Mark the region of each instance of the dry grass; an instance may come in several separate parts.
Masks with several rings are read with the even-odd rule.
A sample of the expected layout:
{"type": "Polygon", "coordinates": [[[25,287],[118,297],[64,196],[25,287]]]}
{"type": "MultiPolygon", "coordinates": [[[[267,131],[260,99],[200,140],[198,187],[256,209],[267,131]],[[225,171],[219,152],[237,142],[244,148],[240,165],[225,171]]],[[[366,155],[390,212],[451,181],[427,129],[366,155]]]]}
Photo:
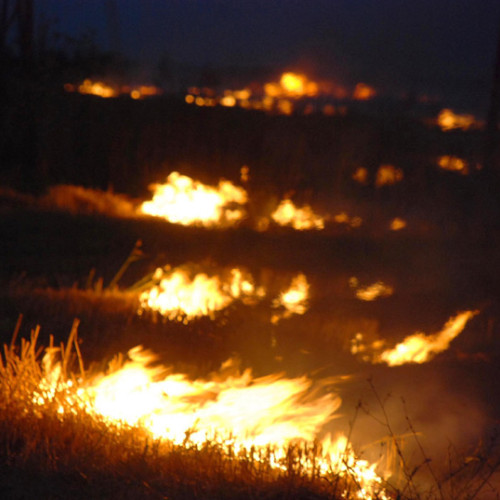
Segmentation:
{"type": "Polygon", "coordinates": [[[60,355],[63,375],[53,395],[40,405],[38,398],[44,374],[41,358],[43,349],[37,347],[39,328],[32,331],[30,340],[16,342],[21,320],[17,325],[10,345],[5,345],[0,366],[0,478],[4,494],[11,498],[166,498],[189,499],[225,498],[229,499],[250,498],[278,499],[285,498],[333,499],[340,498],[340,492],[347,492],[347,498],[359,488],[350,476],[340,477],[332,473],[320,476],[317,471],[304,468],[299,459],[305,452],[314,462],[317,451],[315,445],[289,446],[283,471],[271,467],[272,450],[250,450],[236,455],[231,448],[208,441],[198,446],[189,444],[187,435],[184,445],[175,445],[167,441],[155,440],[142,428],[111,424],[81,409],[77,403],[69,404],[70,397],[76,402],[76,389],[84,383],[86,375],[78,346],[77,334],[78,320],[75,320],[67,343],[55,347],[52,342],[48,349],[60,355]],[[73,380],[73,387],[67,387],[66,380],[73,380]],[[63,415],[59,410],[61,404],[65,409],[63,415]]]}
{"type": "MultiPolygon", "coordinates": [[[[73,387],[61,382],[52,396],[41,405],[36,399],[45,375],[41,358],[44,349],[36,346],[41,328],[32,330],[30,339],[17,341],[22,320],[20,316],[9,345],[5,344],[0,364],[0,482],[5,498],[102,498],[251,499],[321,499],[360,498],[358,486],[352,477],[333,474],[320,475],[317,470],[303,467],[299,458],[306,453],[314,463],[318,450],[314,444],[288,447],[284,470],[277,470],[270,465],[272,450],[251,450],[237,454],[229,447],[208,441],[198,446],[189,444],[188,435],[183,446],[153,438],[142,428],[112,424],[67,402],[93,373],[85,370],[79,347],[77,330],[79,321],[75,320],[66,344],[55,346],[52,338],[48,349],[60,356],[63,373],[62,381],[73,380],[73,387]],[[63,416],[59,410],[60,404],[66,408],[63,416]]],[[[466,455],[450,446],[448,472],[439,476],[419,442],[419,436],[408,419],[409,428],[420,449],[422,461],[416,466],[411,465],[401,448],[382,399],[372,383],[372,389],[379,404],[378,415],[373,415],[387,430],[388,440],[400,466],[398,483],[387,484],[389,498],[410,499],[466,499],[499,498],[494,483],[500,464],[498,441],[495,437],[480,444],[474,452],[466,455]],[[419,481],[424,471],[431,481],[423,488],[419,481]]]]}

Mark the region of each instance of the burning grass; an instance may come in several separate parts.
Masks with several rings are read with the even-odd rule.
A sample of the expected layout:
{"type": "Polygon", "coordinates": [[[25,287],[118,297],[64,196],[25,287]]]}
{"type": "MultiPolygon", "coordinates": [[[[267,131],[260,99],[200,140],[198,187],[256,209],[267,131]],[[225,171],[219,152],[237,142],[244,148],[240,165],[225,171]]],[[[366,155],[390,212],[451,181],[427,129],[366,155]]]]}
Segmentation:
{"type": "MultiPolygon", "coordinates": [[[[106,411],[99,400],[107,393],[98,393],[123,373],[129,373],[123,380],[128,407],[136,413],[151,405],[137,404],[138,389],[142,382],[130,383],[130,375],[142,365],[138,350],[128,358],[117,357],[103,374],[95,367],[85,368],[78,346],[78,320],[74,321],[67,343],[56,346],[52,340],[47,350],[37,346],[40,328],[33,329],[29,340],[16,341],[20,328],[19,320],[10,344],[4,346],[0,367],[0,457],[3,493],[10,497],[35,498],[163,498],[192,499],[221,498],[232,499],[253,498],[378,499],[399,498],[404,499],[437,498],[472,499],[490,491],[494,494],[493,477],[500,463],[495,438],[483,443],[470,455],[451,450],[448,474],[438,476],[420,444],[419,435],[407,417],[411,437],[419,444],[423,462],[414,467],[409,462],[400,440],[391,423],[386,404],[370,381],[379,409],[377,415],[363,405],[358,406],[386,428],[391,457],[383,461],[399,463],[396,476],[387,483],[379,478],[365,461],[356,458],[347,438],[333,440],[284,440],[281,445],[265,440],[263,446],[255,442],[242,446],[237,432],[224,439],[219,439],[225,429],[216,427],[206,434],[199,432],[210,417],[210,412],[183,423],[182,432],[175,437],[159,433],[149,425],[151,417],[158,417],[158,407],[149,417],[131,418],[113,397],[106,400],[112,411],[106,411]],[[417,483],[422,470],[426,470],[433,483],[425,491],[417,483]],[[325,463],[325,450],[329,450],[329,460],[325,463]]],[[[275,382],[296,383],[293,379],[271,377],[255,379],[250,384],[237,378],[229,365],[209,381],[191,380],[179,374],[165,372],[164,368],[157,364],[150,367],[151,378],[142,388],[146,389],[169,382],[157,395],[173,404],[176,399],[175,383],[191,388],[178,402],[205,410],[220,402],[225,391],[271,389],[275,382]]],[[[339,404],[329,393],[302,398],[299,407],[293,397],[287,404],[302,411],[297,430],[316,412],[313,405],[326,403],[329,412],[339,404]]],[[[275,415],[277,426],[271,435],[288,427],[292,414],[275,415]]],[[[227,410],[216,418],[229,417],[227,410]]],[[[280,399],[273,398],[273,405],[279,404],[280,399]]],[[[264,433],[272,430],[264,425],[264,433]]]]}
{"type": "MultiPolygon", "coordinates": [[[[74,321],[67,344],[55,346],[52,341],[41,360],[43,349],[37,347],[38,327],[32,331],[30,340],[21,339],[20,345],[16,345],[19,321],[10,344],[5,346],[0,366],[0,440],[2,444],[0,458],[9,474],[4,483],[4,490],[28,498],[36,495],[78,498],[106,498],[110,496],[124,498],[247,498],[250,493],[261,498],[296,498],[306,496],[312,498],[385,498],[380,481],[366,462],[356,459],[347,440],[337,440],[334,449],[326,450],[332,441],[324,441],[322,446],[317,443],[285,438],[279,446],[268,440],[241,442],[237,427],[223,439],[219,437],[228,430],[211,426],[209,409],[226,398],[220,397],[226,390],[228,395],[239,389],[244,392],[250,375],[247,371],[241,379],[229,377],[215,378],[205,386],[199,381],[190,381],[177,374],[161,376],[162,367],[150,367],[150,381],[145,384],[138,379],[130,386],[130,376],[142,366],[143,373],[147,372],[137,350],[127,362],[119,358],[110,364],[107,375],[85,369],[77,343],[78,320],[74,321]],[[106,411],[101,400],[112,401],[106,393],[110,383],[116,382],[116,377],[121,377],[129,410],[144,411],[144,405],[130,404],[130,397],[137,398],[139,389],[148,391],[157,384],[169,383],[157,394],[169,410],[167,414],[175,423],[175,383],[192,388],[178,400],[180,405],[198,407],[203,413],[184,423],[177,437],[166,435],[151,423],[151,417],[160,417],[158,408],[147,417],[131,418],[124,413],[106,411]],[[78,371],[71,371],[76,359],[78,371]],[[199,430],[208,424],[205,433],[199,430]]],[[[270,418],[269,423],[259,430],[260,424],[252,431],[273,437],[279,432],[293,437],[301,427],[313,431],[317,424],[311,419],[321,403],[328,414],[339,404],[334,397],[327,394],[314,400],[301,402],[302,414],[295,421],[300,425],[294,429],[292,414],[278,413],[273,416],[266,410],[259,418],[270,418]]],[[[273,377],[256,379],[248,387],[250,392],[279,385],[300,382],[273,377]]],[[[295,396],[281,396],[285,404],[296,406],[295,396]]],[[[243,409],[244,425],[253,412],[243,409]]],[[[227,410],[216,417],[219,421],[228,415],[227,410]]],[[[326,417],[320,412],[315,419],[320,422],[326,417]]],[[[273,408],[281,399],[271,398],[273,408]]],[[[298,396],[305,389],[298,383],[298,396]]],[[[121,396],[116,386],[114,396],[121,396]]],[[[232,409],[241,411],[240,404],[232,409]]]]}

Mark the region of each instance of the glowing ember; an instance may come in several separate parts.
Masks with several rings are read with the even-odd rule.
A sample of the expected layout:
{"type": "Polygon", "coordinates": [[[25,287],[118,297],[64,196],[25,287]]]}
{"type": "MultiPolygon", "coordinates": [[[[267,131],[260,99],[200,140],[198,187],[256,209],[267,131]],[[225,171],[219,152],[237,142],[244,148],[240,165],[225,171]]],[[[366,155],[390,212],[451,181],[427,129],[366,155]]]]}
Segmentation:
{"type": "Polygon", "coordinates": [[[356,84],[353,93],[353,99],[358,100],[368,100],[372,99],[376,96],[376,92],[374,88],[364,83],[361,82],[356,84]]]}
{"type": "Polygon", "coordinates": [[[459,173],[466,176],[469,172],[469,167],[467,162],[463,159],[459,157],[455,156],[447,155],[443,155],[438,158],[438,164],[440,168],[444,170],[453,171],[459,173]]]}
{"type": "Polygon", "coordinates": [[[403,179],[404,175],[402,169],[396,167],[392,165],[381,165],[377,171],[375,183],[376,187],[380,187],[386,185],[391,185],[395,184],[399,182],[403,179]]]}
{"type": "Polygon", "coordinates": [[[247,166],[242,166],[240,170],[240,178],[241,182],[245,183],[249,181],[250,179],[250,168],[247,166]]]}
{"type": "MultiPolygon", "coordinates": [[[[103,98],[107,98],[116,97],[119,93],[116,89],[102,82],[98,81],[94,82],[89,79],[85,79],[77,88],[78,92],[84,94],[89,94],[98,96],[103,98]]],[[[71,86],[65,86],[66,90],[70,90],[71,86]]]]}
{"type": "Polygon", "coordinates": [[[357,216],[351,217],[346,213],[345,212],[341,212],[341,213],[334,216],[333,219],[336,223],[340,224],[344,224],[349,226],[353,228],[356,228],[361,226],[363,221],[362,221],[361,217],[357,216]]]}
{"type": "Polygon", "coordinates": [[[314,213],[310,207],[306,205],[302,208],[297,208],[290,199],[286,199],[281,201],[278,207],[271,216],[274,221],[283,226],[290,226],[297,230],[324,229],[324,219],[314,213]]]}
{"type": "Polygon", "coordinates": [[[218,95],[214,89],[193,87],[189,88],[185,98],[186,103],[198,106],[212,106],[237,107],[287,115],[298,113],[307,115],[319,112],[329,116],[337,114],[345,115],[347,110],[346,106],[337,107],[330,102],[324,103],[316,100],[321,97],[329,99],[342,100],[350,99],[359,100],[368,100],[374,98],[377,94],[374,88],[365,83],[358,83],[351,92],[341,85],[332,81],[312,81],[304,74],[292,72],[284,72],[277,81],[271,81],[261,85],[253,81],[250,86],[239,90],[225,89],[222,95],[218,95]]]}
{"type": "Polygon", "coordinates": [[[100,81],[93,81],[90,79],[86,79],[79,85],[75,85],[68,83],[64,85],[64,89],[68,92],[78,92],[82,94],[89,94],[105,98],[114,98],[123,95],[128,95],[133,99],[141,99],[153,96],[159,95],[163,92],[158,87],[151,85],[141,85],[137,87],[133,87],[125,86],[121,87],[114,85],[110,85],[100,81]]]}
{"type": "Polygon", "coordinates": [[[162,94],[162,90],[157,87],[152,85],[141,85],[141,86],[134,88],[129,91],[130,97],[137,100],[162,94]]]}
{"type": "Polygon", "coordinates": [[[352,179],[360,184],[365,185],[368,183],[368,175],[369,175],[368,171],[369,170],[364,167],[358,167],[355,171],[352,176],[352,179]]]}
{"type": "Polygon", "coordinates": [[[387,285],[380,281],[368,286],[364,287],[360,287],[358,279],[356,277],[352,277],[349,281],[350,286],[355,289],[356,297],[361,300],[366,301],[373,301],[381,297],[385,297],[389,296],[393,294],[393,289],[391,286],[387,285]]]}
{"type": "MultiPolygon", "coordinates": [[[[409,363],[415,363],[419,364],[424,363],[433,359],[435,355],[448,349],[450,342],[461,333],[470,319],[476,315],[479,311],[465,311],[454,317],[450,318],[441,331],[437,333],[429,335],[419,332],[409,336],[393,348],[385,350],[380,353],[375,355],[372,360],[373,363],[385,363],[391,366],[397,366],[409,363]]],[[[367,347],[362,344],[362,335],[358,334],[352,347],[351,352],[358,353],[367,351],[367,347]]],[[[382,343],[379,341],[371,345],[371,349],[379,349],[382,343]]],[[[368,360],[366,356],[362,359],[368,360]]]]}
{"type": "Polygon", "coordinates": [[[188,270],[178,269],[171,271],[167,268],[157,268],[152,279],[155,285],[143,291],[140,295],[141,312],[146,309],[156,311],[169,320],[182,321],[186,323],[196,317],[207,316],[213,317],[214,313],[225,308],[236,299],[243,300],[265,296],[264,290],[255,288],[251,278],[247,277],[238,269],[232,269],[226,279],[218,276],[209,276],[203,273],[198,273],[192,279],[188,270]]]}
{"type": "Polygon", "coordinates": [[[444,131],[456,130],[457,129],[467,130],[471,128],[476,127],[479,125],[474,116],[470,114],[458,114],[454,113],[451,109],[443,109],[439,114],[437,118],[437,123],[440,128],[444,131]]]}
{"type": "Polygon", "coordinates": [[[397,217],[393,219],[392,220],[390,224],[390,229],[393,231],[398,231],[405,228],[407,224],[405,220],[398,217],[397,217]]]}
{"type": "Polygon", "coordinates": [[[156,184],[152,186],[154,192],[153,199],[142,204],[140,209],[142,213],[164,218],[170,222],[186,225],[196,224],[206,226],[211,226],[229,224],[239,221],[244,218],[244,212],[240,205],[247,203],[247,194],[245,190],[234,185],[229,181],[220,180],[217,187],[204,186],[201,182],[194,180],[187,176],[181,175],[177,172],[173,172],[168,176],[166,184],[156,184]]]}

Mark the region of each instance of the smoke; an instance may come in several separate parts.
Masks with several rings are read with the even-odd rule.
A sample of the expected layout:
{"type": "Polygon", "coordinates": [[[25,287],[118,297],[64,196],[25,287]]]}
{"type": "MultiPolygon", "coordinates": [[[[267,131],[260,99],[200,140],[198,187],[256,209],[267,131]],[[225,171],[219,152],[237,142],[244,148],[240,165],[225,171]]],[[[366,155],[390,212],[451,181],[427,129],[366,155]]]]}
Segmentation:
{"type": "Polygon", "coordinates": [[[467,463],[476,461],[481,444],[491,430],[492,415],[481,395],[482,376],[467,366],[457,368],[443,364],[428,364],[416,366],[406,366],[395,368],[376,369],[370,374],[360,375],[354,383],[340,393],[344,401],[342,409],[344,413],[341,421],[335,421],[334,426],[345,425],[344,432],[349,433],[354,446],[370,461],[379,461],[381,472],[392,476],[392,481],[402,485],[407,483],[414,472],[414,482],[423,488],[436,487],[436,479],[440,482],[467,463]]]}

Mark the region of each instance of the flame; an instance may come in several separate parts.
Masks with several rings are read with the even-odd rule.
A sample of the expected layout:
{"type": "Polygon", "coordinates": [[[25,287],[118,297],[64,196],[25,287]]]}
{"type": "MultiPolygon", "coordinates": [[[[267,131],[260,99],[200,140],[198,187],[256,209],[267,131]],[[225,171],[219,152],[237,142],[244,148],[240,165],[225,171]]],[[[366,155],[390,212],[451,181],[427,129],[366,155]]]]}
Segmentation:
{"type": "Polygon", "coordinates": [[[368,84],[360,82],[356,84],[353,93],[353,100],[368,100],[373,99],[376,95],[376,90],[368,84]]]}
{"type": "Polygon", "coordinates": [[[292,226],[295,230],[324,229],[324,219],[314,213],[310,207],[306,205],[302,208],[297,208],[290,199],[286,199],[281,201],[281,202],[275,211],[271,216],[274,221],[280,225],[285,226],[292,226]]]}
{"type": "Polygon", "coordinates": [[[336,223],[341,224],[345,224],[353,228],[356,228],[361,226],[363,221],[361,217],[357,216],[351,217],[346,213],[345,212],[341,212],[333,217],[333,219],[336,223]]]}
{"type": "Polygon", "coordinates": [[[467,175],[469,172],[469,167],[467,161],[461,158],[456,156],[447,155],[443,155],[438,158],[437,162],[440,168],[445,170],[457,172],[463,175],[467,175]]]}
{"type": "Polygon", "coordinates": [[[74,92],[76,91],[82,94],[89,94],[105,98],[114,98],[127,93],[132,99],[142,99],[148,97],[160,95],[163,91],[154,85],[142,85],[131,88],[128,86],[119,87],[119,86],[112,85],[99,81],[93,81],[90,79],[86,79],[79,85],[75,85],[68,83],[64,84],[64,89],[68,92],[74,92]]]}
{"type": "Polygon", "coordinates": [[[271,319],[271,323],[276,323],[283,318],[288,318],[293,314],[303,315],[307,310],[310,286],[304,274],[301,273],[294,277],[289,288],[285,291],[280,293],[279,297],[273,301],[273,307],[278,308],[283,308],[284,312],[274,314],[271,319]]]}
{"type": "Polygon", "coordinates": [[[118,91],[114,88],[102,82],[98,81],[94,82],[89,79],[85,79],[78,87],[78,92],[84,94],[90,94],[98,96],[104,98],[110,98],[118,96],[118,91]]]}
{"type": "Polygon", "coordinates": [[[192,278],[187,270],[179,268],[171,271],[167,265],[165,268],[158,268],[153,276],[154,285],[140,293],[140,314],[145,310],[155,310],[167,319],[187,322],[197,317],[206,316],[213,317],[216,312],[220,311],[237,299],[245,301],[257,298],[262,298],[266,292],[261,288],[255,288],[251,277],[247,276],[238,268],[232,268],[226,280],[218,276],[209,276],[204,273],[198,273],[192,278]]]}
{"type": "Polygon", "coordinates": [[[467,130],[471,128],[479,126],[479,124],[474,116],[470,114],[458,114],[454,113],[451,109],[442,109],[437,118],[437,123],[440,128],[444,131],[457,130],[455,129],[467,130]]]}
{"type": "Polygon", "coordinates": [[[364,167],[358,167],[355,171],[352,176],[352,179],[360,184],[365,185],[368,183],[368,178],[369,174],[368,171],[369,170],[364,167]]]}
{"type": "Polygon", "coordinates": [[[399,182],[403,179],[404,175],[402,169],[396,167],[392,165],[381,165],[377,171],[375,183],[376,187],[380,187],[386,185],[391,185],[395,184],[399,182]]]}
{"type": "Polygon", "coordinates": [[[142,213],[164,218],[170,222],[186,225],[198,224],[208,227],[217,225],[230,224],[243,219],[244,215],[243,209],[234,205],[244,205],[247,201],[247,193],[243,188],[235,186],[230,181],[220,180],[217,188],[203,185],[201,182],[194,180],[187,176],[181,175],[177,172],[173,172],[168,176],[166,184],[155,184],[151,187],[154,192],[153,199],[143,203],[139,209],[142,213]]]}
{"type": "MultiPolygon", "coordinates": [[[[305,99],[316,99],[320,97],[324,97],[342,100],[349,98],[350,94],[347,89],[336,83],[329,81],[316,82],[310,79],[304,74],[292,72],[283,72],[277,81],[270,81],[261,85],[255,82],[240,90],[224,89],[222,95],[218,95],[214,89],[193,87],[188,88],[187,93],[184,98],[186,103],[201,106],[213,106],[218,105],[226,107],[237,107],[287,115],[297,112],[307,115],[318,111],[326,115],[345,114],[347,109],[344,105],[337,108],[331,103],[306,102],[305,99]]],[[[355,90],[355,99],[368,99],[373,97],[376,93],[374,89],[366,84],[360,83],[355,90]]]]}
{"type": "Polygon", "coordinates": [[[390,223],[390,229],[393,231],[398,231],[405,228],[407,225],[406,221],[401,218],[397,217],[393,219],[392,219],[390,223]]]}
{"type": "Polygon", "coordinates": [[[240,178],[241,182],[245,183],[249,181],[250,179],[250,168],[247,166],[245,165],[241,167],[240,172],[240,178]]]}
{"type": "MultiPolygon", "coordinates": [[[[188,376],[158,364],[155,354],[138,346],[128,351],[128,358],[124,363],[119,356],[110,363],[108,371],[81,379],[64,377],[60,362],[55,362],[58,349],[48,349],[42,361],[43,377],[31,400],[41,407],[57,400],[59,417],[84,412],[100,420],[119,433],[122,426],[138,427],[156,439],[162,439],[186,447],[198,447],[208,442],[217,443],[234,456],[256,449],[258,460],[268,460],[272,468],[286,470],[289,446],[311,443],[316,440],[324,425],[330,422],[342,401],[331,389],[331,381],[319,381],[315,383],[307,377],[287,378],[280,374],[275,374],[254,378],[250,369],[239,371],[234,360],[227,360],[218,372],[207,378],[191,380],[188,376]],[[259,456],[259,451],[267,452],[259,456]]],[[[357,499],[388,499],[376,470],[376,465],[357,458],[347,438],[341,433],[334,438],[328,433],[320,442],[314,457],[307,453],[297,454],[302,470],[318,475],[337,474],[341,477],[351,478],[358,488],[357,499]]]]}
{"type": "Polygon", "coordinates": [[[359,280],[355,277],[351,277],[349,281],[350,287],[356,289],[356,297],[361,300],[366,301],[373,301],[381,297],[385,297],[389,296],[393,294],[393,289],[391,286],[387,285],[381,281],[377,282],[365,287],[359,287],[359,280]]]}
{"type": "Polygon", "coordinates": [[[162,94],[162,90],[157,87],[153,85],[141,85],[129,91],[130,97],[137,100],[162,94]]]}
{"type": "Polygon", "coordinates": [[[267,96],[274,98],[282,98],[286,97],[295,98],[300,98],[306,96],[317,96],[319,92],[319,87],[317,83],[308,79],[306,75],[290,72],[286,72],[281,75],[279,83],[277,82],[269,82],[264,85],[264,91],[267,96]]]}
{"type": "MultiPolygon", "coordinates": [[[[433,359],[435,355],[448,349],[450,342],[461,333],[470,319],[479,313],[477,311],[466,311],[458,314],[454,317],[451,317],[440,332],[429,335],[419,332],[409,336],[393,348],[385,350],[380,353],[375,355],[372,361],[375,363],[385,363],[390,366],[397,366],[409,363],[415,363],[419,364],[424,363],[433,359]]],[[[351,352],[356,353],[366,351],[366,346],[362,346],[362,335],[358,334],[353,344],[351,352]]],[[[382,343],[379,341],[370,346],[374,349],[379,349],[382,343]]]]}

